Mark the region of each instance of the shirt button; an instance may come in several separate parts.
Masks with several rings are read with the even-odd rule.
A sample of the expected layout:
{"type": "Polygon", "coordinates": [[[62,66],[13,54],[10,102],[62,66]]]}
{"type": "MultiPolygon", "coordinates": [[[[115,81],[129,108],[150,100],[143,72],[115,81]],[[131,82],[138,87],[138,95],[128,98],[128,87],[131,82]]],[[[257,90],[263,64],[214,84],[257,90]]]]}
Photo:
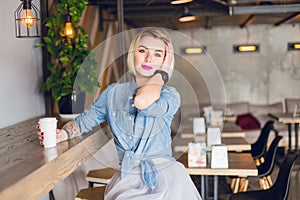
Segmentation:
{"type": "Polygon", "coordinates": [[[129,116],[129,120],[132,120],[131,116],[130,118],[129,116]]]}
{"type": "Polygon", "coordinates": [[[134,98],[131,96],[128,98],[132,100],[134,98]]]}
{"type": "Polygon", "coordinates": [[[116,115],[113,111],[112,115],[115,116],[116,115]]]}
{"type": "Polygon", "coordinates": [[[132,107],[135,107],[134,104],[131,104],[132,107]]]}
{"type": "Polygon", "coordinates": [[[129,139],[132,140],[133,138],[133,136],[130,136],[129,139]]]}

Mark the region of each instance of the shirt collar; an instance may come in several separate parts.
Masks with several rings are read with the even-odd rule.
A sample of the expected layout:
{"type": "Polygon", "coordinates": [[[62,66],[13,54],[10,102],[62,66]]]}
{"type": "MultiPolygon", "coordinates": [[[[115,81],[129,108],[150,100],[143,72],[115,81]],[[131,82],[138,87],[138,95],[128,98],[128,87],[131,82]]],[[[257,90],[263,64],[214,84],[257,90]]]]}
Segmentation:
{"type": "Polygon", "coordinates": [[[136,82],[134,77],[129,84],[129,87],[131,91],[134,91],[138,89],[138,84],[137,86],[136,82]]]}

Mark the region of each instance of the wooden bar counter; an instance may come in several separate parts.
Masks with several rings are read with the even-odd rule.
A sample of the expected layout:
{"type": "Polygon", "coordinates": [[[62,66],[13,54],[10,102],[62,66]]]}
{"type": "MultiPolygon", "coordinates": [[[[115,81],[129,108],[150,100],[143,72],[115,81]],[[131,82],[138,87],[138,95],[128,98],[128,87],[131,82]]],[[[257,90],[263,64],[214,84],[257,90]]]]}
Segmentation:
{"type": "Polygon", "coordinates": [[[0,199],[11,200],[39,199],[47,194],[59,182],[67,177],[74,171],[84,162],[103,146],[107,143],[109,139],[103,131],[99,128],[96,129],[80,137],[68,141],[60,142],[55,148],[44,149],[39,143],[36,133],[36,126],[39,118],[35,118],[0,130],[0,199]]]}

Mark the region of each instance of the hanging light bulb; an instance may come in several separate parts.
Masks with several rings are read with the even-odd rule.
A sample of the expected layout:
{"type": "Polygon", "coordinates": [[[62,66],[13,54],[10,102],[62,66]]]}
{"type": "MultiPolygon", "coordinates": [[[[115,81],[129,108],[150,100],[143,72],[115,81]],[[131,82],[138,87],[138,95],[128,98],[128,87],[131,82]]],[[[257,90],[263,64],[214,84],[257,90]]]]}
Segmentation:
{"type": "Polygon", "coordinates": [[[75,34],[75,31],[72,25],[72,20],[70,15],[68,14],[67,13],[66,18],[64,32],[65,36],[70,37],[68,38],[73,38],[75,34]]]}
{"type": "Polygon", "coordinates": [[[19,0],[22,2],[14,13],[15,17],[15,25],[16,37],[19,38],[24,38],[39,37],[40,35],[40,26],[39,21],[40,23],[40,16],[39,18],[40,13],[38,9],[36,7],[32,2],[32,0],[19,0]]]}
{"type": "Polygon", "coordinates": [[[171,0],[170,3],[174,5],[178,4],[182,4],[191,2],[194,0],[171,0]]]}
{"type": "Polygon", "coordinates": [[[34,18],[32,14],[31,9],[26,9],[24,10],[23,23],[26,25],[24,26],[31,27],[34,23],[33,17],[34,18]]]}

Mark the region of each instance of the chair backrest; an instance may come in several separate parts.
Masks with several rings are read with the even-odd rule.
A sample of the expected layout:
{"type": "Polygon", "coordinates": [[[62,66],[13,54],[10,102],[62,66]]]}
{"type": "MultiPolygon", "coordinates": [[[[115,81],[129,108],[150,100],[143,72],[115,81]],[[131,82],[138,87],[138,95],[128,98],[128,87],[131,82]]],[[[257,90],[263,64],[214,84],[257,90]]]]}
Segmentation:
{"type": "Polygon", "coordinates": [[[282,200],[286,200],[288,196],[290,181],[291,172],[296,159],[297,159],[298,155],[297,153],[293,152],[289,152],[286,156],[286,157],[281,166],[280,167],[277,178],[273,186],[270,189],[272,194],[273,193],[279,195],[282,200]]]}
{"type": "Polygon", "coordinates": [[[261,130],[260,134],[256,142],[252,144],[251,145],[251,153],[254,158],[258,158],[264,155],[266,151],[268,138],[270,133],[273,128],[274,130],[274,121],[272,120],[268,120],[270,121],[267,121],[261,130]]]}
{"type": "Polygon", "coordinates": [[[285,101],[285,112],[288,113],[292,113],[294,112],[295,104],[298,104],[298,108],[299,110],[300,102],[300,98],[285,98],[284,103],[285,101]]]}
{"type": "Polygon", "coordinates": [[[171,124],[171,135],[173,139],[177,134],[179,130],[182,119],[181,111],[181,107],[179,107],[175,115],[174,116],[174,117],[171,124]]]}
{"type": "Polygon", "coordinates": [[[277,150],[279,142],[282,138],[282,136],[277,135],[273,140],[268,150],[265,154],[264,159],[265,160],[262,164],[257,167],[258,169],[258,175],[259,177],[266,176],[270,175],[272,172],[274,168],[274,166],[276,155],[277,150]]]}

